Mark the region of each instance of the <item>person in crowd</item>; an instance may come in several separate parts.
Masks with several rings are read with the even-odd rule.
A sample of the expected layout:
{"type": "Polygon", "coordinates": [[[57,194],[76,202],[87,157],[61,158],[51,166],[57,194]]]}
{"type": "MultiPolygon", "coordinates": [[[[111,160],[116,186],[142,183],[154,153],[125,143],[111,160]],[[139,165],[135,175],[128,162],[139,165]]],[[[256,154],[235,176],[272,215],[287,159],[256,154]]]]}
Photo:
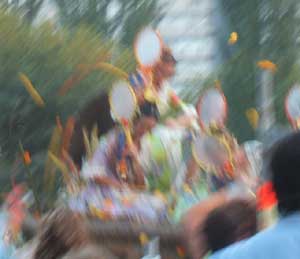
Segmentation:
{"type": "Polygon", "coordinates": [[[237,199],[227,203],[217,208],[210,212],[201,229],[199,234],[204,236],[207,241],[208,248],[213,253],[230,245],[236,242],[252,236],[256,233],[257,229],[256,210],[255,205],[245,200],[239,200],[237,199]]]}
{"type": "MultiPolygon", "coordinates": [[[[144,73],[142,69],[138,69],[135,73],[130,74],[128,80],[130,84],[133,88],[137,97],[139,107],[143,109],[145,106],[156,107],[159,117],[168,118],[165,120],[168,125],[173,127],[180,126],[190,126],[197,116],[194,106],[186,106],[183,114],[174,119],[168,116],[172,110],[173,104],[178,104],[180,102],[173,89],[169,85],[168,80],[174,76],[177,62],[169,48],[164,47],[162,51],[161,58],[154,66],[152,69],[152,84],[155,94],[150,95],[144,94],[150,81],[149,76],[144,73]]],[[[86,128],[87,132],[91,132],[93,128],[96,124],[99,130],[98,137],[100,137],[108,133],[116,125],[110,113],[109,94],[106,92],[102,92],[99,96],[89,102],[82,111],[78,114],[71,140],[69,154],[80,169],[82,165],[82,158],[86,154],[83,138],[82,128],[86,128]]]]}
{"type": "Polygon", "coordinates": [[[157,117],[156,108],[152,109],[152,106],[148,106],[141,109],[141,115],[136,118],[133,123],[133,130],[132,135],[133,141],[133,145],[129,146],[126,143],[126,139],[123,131],[116,127],[100,140],[99,146],[95,152],[91,160],[87,161],[83,167],[82,172],[82,176],[87,180],[95,182],[99,184],[111,185],[118,188],[122,182],[120,163],[125,159],[126,163],[125,165],[128,177],[128,184],[135,186],[142,186],[145,184],[143,170],[138,160],[139,154],[138,154],[141,147],[141,140],[144,134],[150,131],[156,125],[157,117]]]}
{"type": "Polygon", "coordinates": [[[199,235],[199,231],[201,227],[206,219],[208,214],[216,208],[221,206],[227,202],[228,202],[228,196],[225,190],[220,190],[219,192],[211,194],[208,198],[202,201],[188,210],[185,214],[182,219],[182,224],[183,226],[187,249],[192,258],[197,258],[197,259],[201,258],[206,255],[209,250],[204,235],[199,235]]]}
{"type": "MultiPolygon", "coordinates": [[[[299,193],[300,187],[300,178],[299,174],[300,162],[300,133],[294,133],[279,141],[273,148],[269,164],[269,168],[272,181],[278,202],[278,209],[280,216],[278,222],[272,227],[260,232],[248,239],[243,240],[212,254],[210,258],[215,259],[248,259],[252,258],[261,259],[270,258],[275,259],[287,258],[291,259],[298,258],[300,253],[300,197],[299,193]]],[[[191,210],[185,219],[186,229],[193,231],[193,228],[197,228],[203,221],[209,212],[203,208],[203,203],[191,210]]],[[[228,200],[228,194],[225,192],[214,194],[218,197],[207,201],[207,205],[214,208],[221,206],[223,197],[223,202],[228,200]]],[[[194,253],[196,257],[199,252],[194,246],[194,253]]],[[[189,238],[190,242],[194,236],[190,233],[189,238]]]]}
{"type": "Polygon", "coordinates": [[[261,232],[249,239],[238,243],[214,254],[211,258],[217,259],[220,258],[258,258],[256,259],[265,258],[298,258],[300,253],[300,197],[299,193],[300,187],[300,178],[299,174],[300,162],[299,158],[300,154],[300,133],[294,133],[279,141],[274,147],[270,161],[269,168],[275,192],[277,196],[278,204],[278,209],[281,217],[276,225],[261,232]]]}
{"type": "MultiPolygon", "coordinates": [[[[96,124],[99,130],[98,137],[104,136],[106,134],[116,125],[111,115],[109,100],[109,94],[106,92],[102,92],[95,98],[89,102],[77,116],[73,134],[71,140],[69,154],[80,169],[82,165],[82,159],[85,155],[86,152],[83,137],[82,129],[86,128],[87,132],[91,132],[93,128],[96,124]]],[[[135,91],[138,101],[139,106],[143,109],[145,106],[156,107],[160,115],[164,113],[169,107],[169,94],[170,88],[166,83],[174,74],[176,61],[171,53],[170,49],[164,49],[161,59],[153,68],[153,84],[156,91],[159,91],[159,98],[154,98],[160,100],[158,105],[152,98],[150,101],[145,101],[144,95],[144,91],[148,81],[144,78],[143,73],[137,72],[130,75],[128,80],[135,91]]]]}

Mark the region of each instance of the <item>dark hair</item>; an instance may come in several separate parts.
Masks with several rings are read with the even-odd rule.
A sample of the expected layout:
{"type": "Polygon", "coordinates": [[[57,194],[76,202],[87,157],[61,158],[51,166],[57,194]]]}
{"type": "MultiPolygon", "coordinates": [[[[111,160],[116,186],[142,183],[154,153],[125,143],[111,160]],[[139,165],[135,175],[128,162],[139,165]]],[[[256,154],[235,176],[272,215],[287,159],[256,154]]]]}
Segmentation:
{"type": "Polygon", "coordinates": [[[271,158],[269,167],[271,175],[278,201],[278,208],[280,213],[283,214],[291,213],[300,209],[300,133],[295,133],[286,137],[280,141],[274,146],[271,158]]]}
{"type": "Polygon", "coordinates": [[[79,114],[76,121],[74,131],[71,139],[70,148],[69,152],[71,157],[77,166],[81,168],[82,162],[82,158],[85,156],[86,152],[83,137],[83,128],[86,128],[87,132],[90,133],[96,124],[98,128],[98,137],[102,136],[115,126],[115,123],[111,116],[110,110],[109,97],[108,93],[104,92],[97,97],[89,102],[79,114]]]}
{"type": "Polygon", "coordinates": [[[176,64],[177,62],[177,61],[174,57],[170,49],[165,47],[166,48],[163,48],[161,55],[161,61],[164,63],[169,63],[176,64]]]}
{"type": "Polygon", "coordinates": [[[204,224],[203,231],[206,238],[209,249],[214,252],[242,239],[247,238],[255,234],[257,230],[256,213],[255,206],[244,200],[234,200],[212,211],[208,216],[204,224]]]}
{"type": "Polygon", "coordinates": [[[158,120],[160,115],[156,104],[148,101],[145,101],[144,103],[139,106],[140,114],[136,117],[139,118],[144,116],[149,117],[153,117],[157,120],[158,120]]]}

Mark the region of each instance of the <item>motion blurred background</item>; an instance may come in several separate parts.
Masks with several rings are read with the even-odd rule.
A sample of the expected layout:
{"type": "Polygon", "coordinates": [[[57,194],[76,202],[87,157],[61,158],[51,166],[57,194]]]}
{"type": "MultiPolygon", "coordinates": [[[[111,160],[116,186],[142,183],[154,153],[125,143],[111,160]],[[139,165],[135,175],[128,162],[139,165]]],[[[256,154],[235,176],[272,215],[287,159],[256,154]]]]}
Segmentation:
{"type": "Polygon", "coordinates": [[[33,175],[34,187],[42,198],[50,202],[54,200],[60,185],[60,176],[55,170],[45,169],[48,146],[59,116],[63,126],[69,117],[78,113],[87,102],[111,86],[118,77],[102,70],[88,70],[85,66],[99,62],[109,62],[127,72],[133,72],[136,66],[133,54],[133,44],[135,36],[140,29],[147,25],[157,28],[165,41],[171,48],[178,62],[176,75],[171,84],[186,101],[195,103],[198,97],[205,88],[219,84],[227,97],[229,112],[228,126],[240,142],[262,136],[260,128],[252,127],[246,115],[246,111],[252,108],[270,120],[269,126],[265,127],[265,131],[280,132],[286,130],[288,124],[284,114],[284,99],[288,90],[300,77],[299,68],[300,4],[295,0],[129,0],[0,0],[0,146],[1,150],[0,175],[0,189],[2,194],[10,189],[14,181],[18,182],[25,178],[29,169],[33,175]],[[43,107],[38,107],[30,97],[19,78],[19,73],[25,73],[46,103],[43,107]],[[257,65],[260,60],[270,60],[276,65],[276,71],[268,79],[263,76],[264,71],[257,65]],[[45,177],[49,170],[57,179],[52,192],[45,190],[43,183],[49,181],[45,177]],[[20,142],[30,154],[29,168],[24,168],[20,154],[20,142]],[[59,95],[59,89],[67,83],[71,89],[63,95],[59,95]],[[233,42],[229,39],[234,31],[236,38],[233,42]]]}

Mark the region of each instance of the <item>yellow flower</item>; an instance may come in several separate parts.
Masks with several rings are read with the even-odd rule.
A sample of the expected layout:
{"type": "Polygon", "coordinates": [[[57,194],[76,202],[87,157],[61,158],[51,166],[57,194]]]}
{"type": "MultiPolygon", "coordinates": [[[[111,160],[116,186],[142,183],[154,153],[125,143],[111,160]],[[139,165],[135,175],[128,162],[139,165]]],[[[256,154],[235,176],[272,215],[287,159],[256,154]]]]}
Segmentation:
{"type": "Polygon", "coordinates": [[[156,102],[157,98],[157,97],[153,90],[149,87],[147,87],[144,93],[144,96],[145,100],[149,101],[150,102],[156,102]]]}
{"type": "Polygon", "coordinates": [[[144,233],[142,233],[144,232],[140,233],[139,238],[141,245],[144,245],[148,243],[149,241],[149,240],[148,236],[144,233]]]}
{"type": "Polygon", "coordinates": [[[238,35],[237,32],[232,32],[230,35],[228,42],[228,44],[232,45],[236,43],[238,39],[238,35]]]}
{"type": "Polygon", "coordinates": [[[254,129],[256,129],[258,127],[259,119],[259,115],[255,108],[249,108],[251,109],[247,109],[246,114],[246,116],[250,124],[253,128],[254,129]]]}
{"type": "Polygon", "coordinates": [[[99,219],[103,220],[107,220],[109,218],[108,215],[101,210],[96,208],[97,207],[91,206],[89,206],[89,209],[92,215],[99,218],[99,219]]]}
{"type": "Polygon", "coordinates": [[[275,64],[269,60],[262,60],[257,63],[258,67],[260,67],[260,68],[265,70],[269,70],[274,73],[277,71],[277,67],[276,64],[275,64]]]}

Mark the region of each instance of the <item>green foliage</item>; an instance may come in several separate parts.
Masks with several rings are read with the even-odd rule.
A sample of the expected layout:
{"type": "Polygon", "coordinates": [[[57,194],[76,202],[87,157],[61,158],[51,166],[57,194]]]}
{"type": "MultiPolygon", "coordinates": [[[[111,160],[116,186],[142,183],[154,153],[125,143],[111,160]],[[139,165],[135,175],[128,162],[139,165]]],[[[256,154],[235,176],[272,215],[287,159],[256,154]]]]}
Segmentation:
{"type": "Polygon", "coordinates": [[[128,0],[124,1],[96,0],[87,0],[83,1],[79,0],[53,0],[56,4],[59,10],[59,19],[60,23],[75,29],[80,24],[87,24],[99,33],[108,37],[114,36],[116,32],[120,32],[121,37],[120,42],[126,46],[131,46],[137,32],[144,26],[158,21],[162,16],[162,9],[158,0],[128,0]],[[110,17],[107,16],[112,7],[116,13],[110,17]],[[112,6],[115,2],[116,6],[112,6]]]}
{"type": "MultiPolygon", "coordinates": [[[[297,8],[296,7],[297,1],[293,0],[286,1],[270,0],[265,0],[261,1],[255,0],[249,1],[227,0],[221,1],[222,10],[229,25],[229,30],[225,38],[221,38],[220,44],[222,44],[222,56],[226,58],[223,65],[209,78],[203,84],[213,86],[213,80],[221,80],[222,88],[227,98],[229,110],[229,115],[228,126],[241,142],[253,138],[255,134],[254,130],[250,126],[245,116],[245,112],[248,108],[255,107],[260,110],[258,101],[260,93],[260,77],[261,71],[257,66],[258,61],[264,59],[269,59],[277,65],[278,69],[274,79],[274,96],[277,120],[281,123],[287,123],[284,113],[284,99],[287,92],[291,85],[299,80],[299,67],[296,63],[297,59],[298,47],[296,43],[300,32],[297,28],[297,21],[295,17],[297,8]],[[231,32],[238,32],[238,42],[234,45],[228,45],[227,41],[231,32]]],[[[198,85],[194,83],[190,92],[192,96],[196,96],[195,91],[198,85]]]]}
{"type": "Polygon", "coordinates": [[[133,42],[136,35],[142,28],[151,24],[155,25],[164,15],[163,10],[163,5],[159,4],[159,0],[129,0],[127,1],[123,1],[122,6],[120,10],[124,15],[122,24],[121,43],[126,46],[131,46],[133,42]]]}
{"type": "Polygon", "coordinates": [[[40,10],[40,9],[45,1],[46,0],[26,0],[22,1],[18,0],[2,0],[1,2],[0,0],[0,5],[7,10],[18,12],[21,16],[25,18],[25,20],[31,24],[33,22],[40,10]]]}
{"type": "MultiPolygon", "coordinates": [[[[94,71],[81,81],[74,85],[70,91],[64,96],[59,96],[58,91],[66,80],[75,73],[80,73],[77,68],[82,64],[94,64],[101,61],[110,62],[112,57],[112,42],[103,39],[91,28],[84,26],[80,26],[71,33],[64,29],[56,32],[50,24],[44,24],[38,27],[31,27],[20,18],[18,18],[11,13],[0,11],[0,92],[0,108],[1,112],[0,123],[0,144],[2,152],[1,159],[10,165],[19,154],[18,141],[22,141],[24,148],[32,153],[32,163],[31,168],[34,174],[38,176],[35,180],[39,181],[36,188],[41,188],[41,179],[43,175],[43,166],[51,134],[56,122],[56,116],[60,116],[63,124],[69,116],[77,112],[88,100],[111,86],[117,76],[98,70],[94,71]],[[17,76],[21,72],[26,74],[45,101],[45,108],[37,107],[17,76]]],[[[133,60],[128,51],[114,46],[120,55],[114,61],[115,65],[120,67],[127,71],[132,69],[133,60]]],[[[7,175],[12,171],[8,170],[7,175]]],[[[2,183],[7,185],[7,181],[2,183]]]]}

